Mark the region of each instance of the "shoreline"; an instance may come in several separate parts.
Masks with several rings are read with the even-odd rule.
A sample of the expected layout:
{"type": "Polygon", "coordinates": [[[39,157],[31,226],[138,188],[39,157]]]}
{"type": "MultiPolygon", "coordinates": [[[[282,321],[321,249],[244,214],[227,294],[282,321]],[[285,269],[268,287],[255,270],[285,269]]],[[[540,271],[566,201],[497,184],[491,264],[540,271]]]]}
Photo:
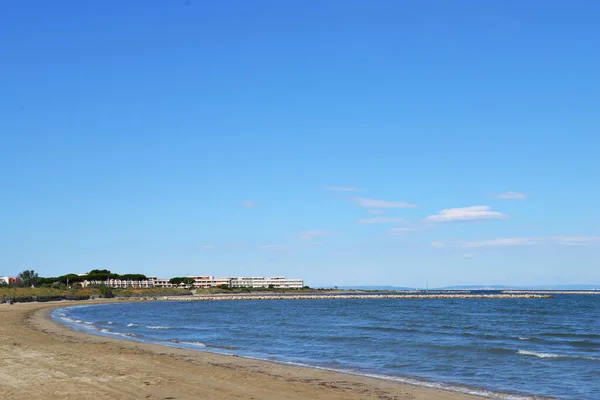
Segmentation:
{"type": "Polygon", "coordinates": [[[114,398],[185,399],[191,398],[230,399],[244,398],[251,399],[338,399],[475,400],[483,397],[470,394],[349,373],[234,356],[109,337],[76,331],[52,319],[50,315],[52,309],[83,305],[122,303],[123,299],[92,301],[64,301],[51,303],[29,303],[0,306],[0,318],[8,323],[0,327],[0,348],[6,356],[0,363],[0,393],[8,393],[11,399],[45,398],[50,400],[63,398],[92,399],[114,398]],[[77,389],[69,396],[60,389],[66,385],[77,389]],[[42,378],[21,386],[32,374],[42,378]]]}

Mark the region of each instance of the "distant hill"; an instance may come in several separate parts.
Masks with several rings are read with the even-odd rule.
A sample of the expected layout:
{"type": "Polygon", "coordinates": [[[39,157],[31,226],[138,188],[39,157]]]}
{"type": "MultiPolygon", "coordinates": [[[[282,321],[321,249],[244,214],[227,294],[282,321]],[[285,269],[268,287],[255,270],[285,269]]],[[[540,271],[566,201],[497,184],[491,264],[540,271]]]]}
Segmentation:
{"type": "Polygon", "coordinates": [[[514,286],[494,285],[457,285],[451,286],[431,289],[434,290],[501,290],[520,289],[524,289],[521,287],[514,286]]]}
{"type": "Polygon", "coordinates": [[[419,290],[416,288],[412,287],[408,287],[386,286],[375,286],[377,285],[372,286],[366,285],[368,286],[340,286],[337,288],[344,290],[376,290],[383,291],[406,290],[419,290]]]}
{"type": "MultiPolygon", "coordinates": [[[[532,285],[528,286],[508,285],[458,285],[434,288],[429,288],[429,290],[600,290],[600,284],[573,284],[569,285],[532,285]]],[[[359,285],[355,286],[338,286],[337,288],[341,290],[360,290],[395,291],[418,290],[425,290],[425,288],[406,287],[402,286],[380,285],[359,285]]]]}
{"type": "Polygon", "coordinates": [[[541,285],[519,286],[493,285],[460,285],[437,288],[434,290],[589,290],[600,289],[600,284],[574,284],[570,285],[541,285]]]}

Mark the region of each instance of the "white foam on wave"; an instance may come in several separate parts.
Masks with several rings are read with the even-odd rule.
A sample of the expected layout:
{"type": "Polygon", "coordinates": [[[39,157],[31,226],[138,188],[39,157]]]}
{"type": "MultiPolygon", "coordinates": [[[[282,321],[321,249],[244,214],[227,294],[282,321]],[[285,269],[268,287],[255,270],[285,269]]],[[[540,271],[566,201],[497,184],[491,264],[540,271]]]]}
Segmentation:
{"type": "Polygon", "coordinates": [[[181,341],[176,343],[180,344],[197,347],[205,347],[207,346],[203,343],[199,342],[185,342],[181,341]]]}
{"type": "Polygon", "coordinates": [[[569,356],[565,355],[556,354],[550,353],[544,353],[531,351],[523,350],[518,350],[517,353],[522,355],[533,356],[540,358],[569,358],[569,356]]]}
{"type": "Polygon", "coordinates": [[[68,322],[75,323],[81,322],[82,321],[78,320],[65,316],[62,316],[61,319],[68,322]]]}
{"type": "Polygon", "coordinates": [[[112,321],[108,321],[107,324],[110,325],[114,324],[114,322],[112,321]]]}
{"type": "Polygon", "coordinates": [[[134,323],[130,323],[126,325],[128,326],[126,327],[130,327],[139,326],[139,325],[134,323]]]}
{"type": "Polygon", "coordinates": [[[598,361],[600,361],[600,358],[596,357],[578,356],[574,356],[561,354],[547,353],[523,350],[519,349],[517,352],[517,354],[528,356],[532,356],[540,358],[559,358],[580,359],[598,361]]]}
{"type": "Polygon", "coordinates": [[[110,335],[119,336],[129,338],[137,336],[131,333],[123,333],[112,331],[104,328],[99,330],[102,333],[110,335]]]}
{"type": "Polygon", "coordinates": [[[525,341],[528,340],[532,340],[532,339],[527,337],[523,337],[519,336],[518,339],[521,340],[525,341]]]}
{"type": "Polygon", "coordinates": [[[166,326],[162,326],[158,325],[159,326],[146,326],[146,328],[151,329],[170,329],[170,328],[166,326]]]}

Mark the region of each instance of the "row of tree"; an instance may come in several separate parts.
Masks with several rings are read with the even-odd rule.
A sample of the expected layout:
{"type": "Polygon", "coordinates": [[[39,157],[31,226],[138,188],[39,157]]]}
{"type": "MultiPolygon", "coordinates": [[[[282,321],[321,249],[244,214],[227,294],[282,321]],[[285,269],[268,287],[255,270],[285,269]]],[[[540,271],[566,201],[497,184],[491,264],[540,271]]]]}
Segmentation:
{"type": "Polygon", "coordinates": [[[76,284],[85,281],[105,281],[109,279],[116,279],[128,281],[138,281],[148,279],[144,274],[117,274],[107,270],[93,270],[84,275],[72,274],[68,274],[57,277],[41,277],[33,270],[24,270],[19,275],[18,286],[29,287],[61,285],[61,284],[68,285],[76,284]]]}

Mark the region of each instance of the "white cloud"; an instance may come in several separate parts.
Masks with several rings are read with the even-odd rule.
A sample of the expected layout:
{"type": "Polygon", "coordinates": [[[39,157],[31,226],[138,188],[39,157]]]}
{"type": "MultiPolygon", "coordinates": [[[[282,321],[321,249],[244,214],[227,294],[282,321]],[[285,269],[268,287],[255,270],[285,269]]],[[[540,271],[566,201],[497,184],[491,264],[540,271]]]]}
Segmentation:
{"type": "Polygon", "coordinates": [[[247,208],[253,208],[257,206],[257,204],[255,202],[251,201],[244,201],[240,203],[241,206],[247,208]]]}
{"type": "Polygon", "coordinates": [[[508,191],[510,192],[501,193],[493,197],[499,198],[497,199],[517,200],[523,200],[527,198],[527,195],[519,192],[508,191]]]}
{"type": "Polygon", "coordinates": [[[300,237],[301,240],[311,240],[315,238],[322,237],[332,236],[333,232],[325,230],[305,230],[307,231],[303,231],[300,237]]]}
{"type": "Polygon", "coordinates": [[[499,247],[522,246],[529,246],[534,245],[539,243],[538,239],[530,238],[502,238],[500,239],[486,240],[466,242],[462,243],[460,247],[467,248],[480,248],[499,247]]]}
{"type": "Polygon", "coordinates": [[[408,202],[402,202],[381,200],[369,198],[355,198],[351,200],[356,204],[362,207],[367,208],[373,209],[390,208],[412,208],[416,207],[416,204],[406,203],[408,202]]]}
{"type": "Polygon", "coordinates": [[[369,212],[367,213],[374,215],[378,215],[383,214],[387,211],[383,210],[377,209],[371,209],[366,211],[369,212]]]}
{"type": "Polygon", "coordinates": [[[465,221],[485,219],[500,219],[509,217],[505,214],[491,210],[491,207],[487,206],[472,206],[470,207],[443,209],[438,214],[429,216],[425,218],[425,221],[430,222],[444,222],[465,221]]]}
{"type": "Polygon", "coordinates": [[[367,218],[359,220],[359,223],[364,224],[378,224],[397,223],[401,223],[407,221],[403,218],[397,217],[373,217],[371,218],[367,218]]]}
{"type": "Polygon", "coordinates": [[[201,246],[201,249],[204,250],[214,250],[215,248],[215,246],[211,245],[205,245],[201,246]]]}
{"type": "Polygon", "coordinates": [[[330,191],[334,191],[351,192],[364,190],[361,188],[349,186],[328,186],[323,189],[330,191]]]}
{"type": "Polygon", "coordinates": [[[595,244],[600,244],[600,236],[568,236],[564,237],[559,237],[555,238],[557,243],[561,245],[574,246],[587,246],[595,244]]]}
{"type": "Polygon", "coordinates": [[[434,241],[432,242],[431,243],[431,248],[437,248],[435,249],[445,248],[446,246],[446,244],[440,241],[434,241]]]}

